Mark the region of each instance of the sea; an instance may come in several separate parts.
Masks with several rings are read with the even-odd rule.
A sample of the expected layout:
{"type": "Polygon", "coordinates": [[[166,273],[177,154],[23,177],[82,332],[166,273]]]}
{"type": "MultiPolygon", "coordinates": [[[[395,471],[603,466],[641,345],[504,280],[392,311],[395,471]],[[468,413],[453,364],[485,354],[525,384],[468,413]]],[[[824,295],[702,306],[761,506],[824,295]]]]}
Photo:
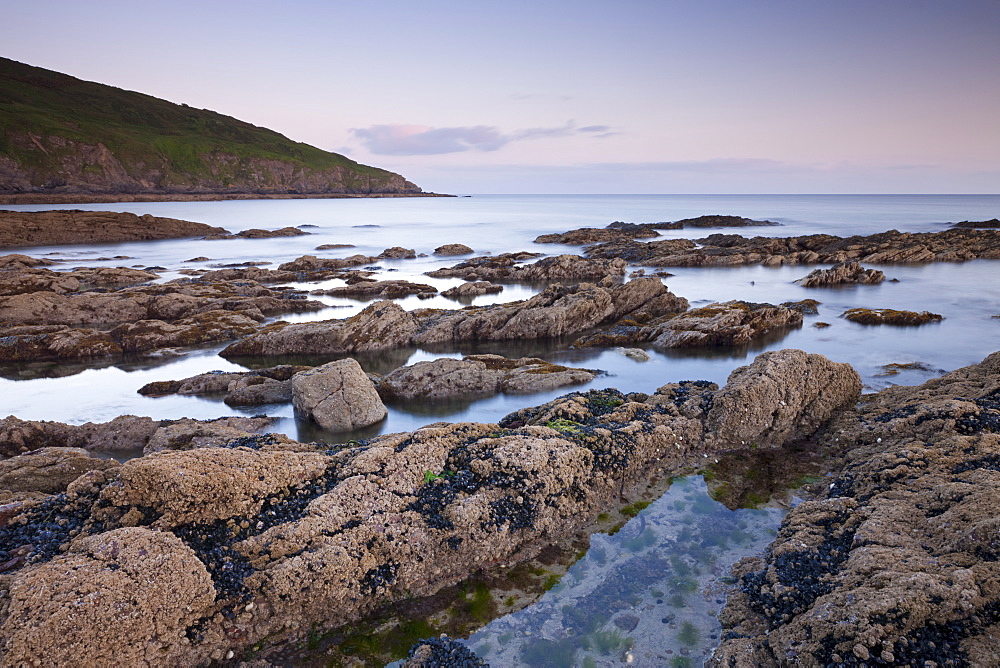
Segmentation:
{"type": "MultiPolygon", "coordinates": [[[[723,385],[731,372],[767,350],[797,348],[854,366],[869,393],[896,384],[914,385],[980,360],[1000,348],[1000,261],[978,260],[970,262],[875,266],[899,282],[807,290],[792,282],[820,266],[671,268],[665,285],[695,306],[734,299],[776,303],[812,298],[821,302],[818,315],[806,315],[803,327],[768,337],[747,347],[648,351],[650,360],[638,361],[615,349],[570,350],[568,339],[459,344],[447,349],[405,349],[357,357],[365,370],[381,374],[418,361],[480,353],[540,357],[555,363],[602,370],[588,385],[535,394],[440,402],[418,401],[388,405],[389,417],[375,426],[355,432],[329,433],[297,417],[290,405],[233,409],[216,397],[143,397],[136,391],[148,382],[183,378],[208,371],[245,369],[218,356],[223,344],[145,359],[74,364],[26,364],[0,368],[0,416],[71,423],[105,422],[125,413],[167,419],[266,414],[280,418],[271,429],[300,440],[336,442],[413,429],[438,420],[492,422],[521,407],[541,404],[568,391],[607,388],[651,393],[664,384],[685,380],[709,380],[723,385]],[[861,326],[839,316],[852,307],[926,310],[943,315],[942,322],[909,328],[861,326]]],[[[934,232],[960,221],[979,221],[1000,217],[1000,195],[474,195],[419,198],[257,200],[73,205],[76,209],[123,211],[202,222],[232,230],[298,226],[310,235],[270,239],[176,240],[19,248],[13,252],[64,260],[60,268],[107,266],[160,267],[161,281],[184,277],[179,271],[246,262],[270,262],[272,267],[307,254],[337,258],[356,253],[375,255],[392,245],[415,249],[419,258],[379,261],[378,279],[401,279],[432,284],[443,290],[463,281],[427,278],[423,272],[455,264],[463,258],[433,256],[436,246],[464,243],[481,255],[530,250],[550,255],[580,252],[580,247],[533,243],[535,236],[616,222],[649,223],[713,214],[735,215],[774,222],[781,226],[718,230],[663,230],[661,238],[695,238],[719,231],[750,236],[863,235],[885,231],[934,232]],[[352,244],[354,248],[316,251],[321,244],[352,244]]],[[[718,638],[718,604],[681,603],[662,615],[660,608],[672,599],[669,585],[657,581],[638,597],[657,611],[637,614],[641,621],[626,633],[606,619],[592,629],[598,640],[564,647],[573,661],[599,665],[630,655],[640,665],[681,665],[706,655],[718,638]]],[[[660,520],[668,539],[621,547],[609,537],[594,538],[606,554],[668,548],[678,555],[675,508],[701,506],[706,518],[720,512],[746,532],[747,554],[761,550],[780,521],[781,510],[743,509],[740,518],[721,507],[704,510],[711,501],[698,477],[640,515],[645,530],[660,520]]],[[[477,647],[501,666],[511,661],[529,666],[539,643],[544,628],[562,638],[548,616],[533,627],[499,619],[476,636],[477,647]]],[[[604,557],[586,557],[562,589],[577,603],[609,573],[604,557]],[[599,579],[586,580],[587,569],[599,579]]],[[[364,301],[321,296],[328,309],[280,317],[293,322],[351,317],[367,305],[364,301]]],[[[535,295],[543,286],[510,284],[499,294],[475,298],[476,305],[514,301],[535,295]]],[[[403,308],[457,308],[463,305],[441,297],[421,301],[414,296],[397,301],[403,308]]],[[[685,600],[716,585],[687,574],[685,600]]],[[[22,205],[3,208],[26,211],[68,208],[64,205],[22,205]]],[[[294,285],[305,290],[343,285],[340,280],[294,285]]],[[[536,604],[558,612],[568,604],[544,600],[536,604]]],[[[539,617],[538,607],[529,607],[526,618],[539,617]]],[[[642,535],[626,527],[621,536],[642,535]]]]}

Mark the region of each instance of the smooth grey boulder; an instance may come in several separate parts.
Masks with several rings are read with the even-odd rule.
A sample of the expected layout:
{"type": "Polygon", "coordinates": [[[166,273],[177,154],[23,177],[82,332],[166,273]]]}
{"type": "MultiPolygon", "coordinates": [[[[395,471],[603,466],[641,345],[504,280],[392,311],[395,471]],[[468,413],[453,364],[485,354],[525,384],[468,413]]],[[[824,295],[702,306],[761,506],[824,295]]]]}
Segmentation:
{"type": "Polygon", "coordinates": [[[344,431],[369,426],[385,418],[387,411],[373,384],[356,360],[348,358],[329,363],[297,374],[292,378],[292,400],[295,408],[325,429],[332,431],[344,431]]]}

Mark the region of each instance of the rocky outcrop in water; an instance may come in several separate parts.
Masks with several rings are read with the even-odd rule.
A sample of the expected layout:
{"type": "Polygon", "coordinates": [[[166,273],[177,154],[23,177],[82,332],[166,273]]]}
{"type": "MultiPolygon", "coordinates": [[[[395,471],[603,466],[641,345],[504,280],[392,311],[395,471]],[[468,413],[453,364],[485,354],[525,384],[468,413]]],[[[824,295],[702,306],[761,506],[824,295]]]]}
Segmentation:
{"type": "Polygon", "coordinates": [[[446,244],[435,249],[433,254],[440,256],[449,256],[471,254],[475,252],[472,248],[463,244],[454,243],[452,244],[446,244]]]}
{"type": "MultiPolygon", "coordinates": [[[[664,475],[701,459],[718,445],[707,420],[716,392],[711,383],[690,382],[666,386],[653,395],[626,395],[614,389],[570,394],[542,406],[516,412],[498,423],[439,425],[326,450],[265,435],[236,438],[223,446],[152,454],[104,471],[92,471],[69,483],[65,493],[19,505],[0,527],[0,554],[6,565],[0,610],[0,633],[5,639],[5,661],[17,663],[93,664],[113,656],[120,662],[196,665],[226,658],[263,639],[295,636],[310,628],[335,628],[396,600],[433,593],[479,569],[525,560],[556,539],[574,533],[619,499],[619,494],[653,475],[664,475]],[[130,611],[127,625],[117,622],[123,610],[130,611]],[[49,591],[43,601],[29,592],[49,591]]],[[[764,353],[759,372],[749,372],[739,383],[786,378],[785,359],[764,353]]],[[[850,384],[830,384],[822,410],[853,403],[855,395],[850,384]]],[[[741,413],[746,407],[734,398],[731,410],[741,413]]]]}
{"type": "Polygon", "coordinates": [[[172,394],[191,395],[225,395],[224,401],[231,406],[255,406],[269,404],[290,402],[292,398],[291,378],[297,373],[311,369],[313,367],[294,365],[280,365],[273,367],[243,372],[228,372],[214,371],[179,380],[157,381],[145,385],[139,389],[138,393],[147,396],[163,396],[172,394]]]}
{"type": "Polygon", "coordinates": [[[775,541],[764,557],[745,560],[736,569],[741,585],[719,618],[728,629],[715,655],[715,666],[743,668],[794,664],[858,666],[894,665],[985,666],[1000,663],[997,629],[1000,624],[1000,573],[996,510],[1000,497],[1000,352],[979,363],[915,387],[896,386],[865,398],[857,408],[834,419],[817,437],[819,444],[846,451],[846,464],[818,499],[800,504],[788,514],[775,541]]]}
{"type": "Polygon", "coordinates": [[[495,294],[503,291],[503,286],[486,281],[477,281],[473,282],[467,282],[449,289],[443,291],[441,295],[447,298],[461,300],[471,300],[472,298],[486,294],[495,294]]]}
{"type": "Polygon", "coordinates": [[[868,264],[919,263],[941,261],[963,261],[975,259],[1000,259],[1000,235],[991,230],[951,229],[934,233],[902,233],[894,230],[869,236],[840,237],[823,234],[794,237],[758,237],[748,238],[738,235],[715,234],[698,240],[676,239],[643,243],[632,241],[603,243],[586,248],[584,252],[587,257],[604,259],[621,258],[633,263],[651,266],[717,266],[760,265],[771,266],[806,264],[840,263],[854,260],[868,264]]]}
{"type": "Polygon", "coordinates": [[[356,360],[347,358],[297,373],[291,377],[292,400],[296,410],[308,417],[325,429],[332,431],[346,431],[369,426],[386,418],[387,412],[372,382],[356,360]]]}
{"type": "Polygon", "coordinates": [[[621,285],[608,281],[599,286],[585,283],[572,286],[552,285],[531,299],[507,304],[472,307],[457,310],[423,309],[407,312],[395,303],[382,301],[374,303],[352,318],[295,324],[277,322],[229,346],[219,354],[225,357],[297,354],[332,354],[391,349],[413,345],[445,344],[463,341],[504,340],[557,337],[620,319],[631,313],[641,311],[660,315],[679,312],[687,308],[687,301],[672,294],[658,279],[643,278],[621,285]]]}
{"type": "Polygon", "coordinates": [[[802,324],[802,309],[784,305],[778,306],[765,303],[753,303],[736,300],[729,302],[711,304],[685,312],[663,315],[647,312],[641,312],[619,321],[605,330],[586,335],[573,343],[574,348],[623,346],[652,341],[657,348],[679,348],[713,346],[744,346],[756,341],[768,334],[775,334],[802,324]]]}
{"type": "Polygon", "coordinates": [[[849,284],[881,284],[885,279],[884,272],[873,269],[864,269],[859,262],[853,261],[838,264],[828,269],[816,269],[803,278],[793,281],[798,285],[809,288],[849,284]]]}
{"type": "Polygon", "coordinates": [[[377,386],[380,395],[387,399],[461,399],[488,396],[498,393],[526,394],[589,382],[596,377],[597,371],[565,367],[534,358],[509,359],[496,355],[473,355],[458,359],[445,358],[422,362],[395,370],[379,379],[377,386]]]}
{"type": "Polygon", "coordinates": [[[534,240],[535,243],[556,243],[572,245],[581,245],[601,243],[630,241],[634,239],[646,239],[660,236],[657,230],[675,230],[690,228],[740,227],[755,226],[775,226],[781,224],[768,221],[761,221],[730,215],[705,215],[671,222],[645,223],[629,223],[617,221],[604,228],[580,228],[563,233],[541,235],[534,240]]]}
{"type": "Polygon", "coordinates": [[[431,285],[415,283],[403,280],[377,281],[370,281],[362,280],[346,286],[341,286],[324,290],[314,290],[309,294],[362,299],[391,299],[405,297],[410,295],[431,294],[437,293],[437,288],[431,285]]]}
{"type": "Polygon", "coordinates": [[[938,322],[942,320],[943,316],[926,311],[918,312],[902,310],[886,309],[852,308],[840,315],[850,321],[865,325],[917,326],[933,322],[938,322]]]}
{"type": "Polygon", "coordinates": [[[84,243],[100,243],[198,237],[228,233],[225,229],[188,221],[129,213],[71,210],[53,210],[38,212],[0,211],[0,248],[5,248],[84,243]]]}
{"type": "Polygon", "coordinates": [[[600,260],[590,260],[574,255],[565,255],[543,258],[529,265],[518,265],[525,259],[537,256],[537,254],[520,253],[474,258],[449,268],[426,272],[426,275],[437,278],[460,278],[467,281],[531,282],[550,281],[598,280],[608,276],[619,277],[625,274],[626,263],[620,259],[600,260]]]}

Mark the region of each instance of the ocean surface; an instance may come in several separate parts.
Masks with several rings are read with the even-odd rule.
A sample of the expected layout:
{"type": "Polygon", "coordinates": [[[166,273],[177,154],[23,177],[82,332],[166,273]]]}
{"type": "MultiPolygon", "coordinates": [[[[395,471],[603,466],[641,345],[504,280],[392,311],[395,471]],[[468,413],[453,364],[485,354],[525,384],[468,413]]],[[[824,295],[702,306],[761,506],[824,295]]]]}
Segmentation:
{"type": "MultiPolygon", "coordinates": [[[[696,306],[731,299],[776,303],[811,298],[820,300],[819,315],[808,315],[802,328],[771,336],[748,347],[649,352],[651,359],[639,363],[616,350],[568,350],[568,340],[464,344],[442,350],[405,349],[357,357],[367,371],[382,373],[423,360],[482,352],[541,357],[557,363],[603,370],[590,384],[543,393],[448,402],[417,401],[390,405],[387,420],[358,432],[330,433],[296,417],[290,405],[232,409],[215,397],[142,397],[136,391],[148,382],[183,378],[212,370],[244,369],[216,355],[226,344],[136,361],[83,364],[31,364],[0,368],[0,415],[72,423],[103,422],[125,413],[167,419],[265,413],[282,418],[272,428],[303,441],[335,442],[416,428],[436,420],[492,422],[519,408],[540,404],[569,391],[606,388],[650,392],[667,383],[703,379],[723,384],[731,372],[763,351],[795,347],[855,366],[869,392],[894,384],[914,384],[981,360],[1000,344],[1000,261],[879,266],[894,283],[809,290],[792,283],[817,267],[672,268],[666,286],[696,306]],[[927,310],[944,315],[944,321],[915,328],[865,327],[838,317],[851,307],[927,310]],[[891,374],[884,365],[913,363],[918,366],[891,374]]],[[[73,205],[80,209],[125,211],[184,219],[225,227],[231,231],[303,225],[309,236],[258,240],[185,240],[24,248],[12,252],[67,260],[64,266],[159,266],[162,281],[180,277],[179,270],[253,261],[280,263],[308,254],[338,258],[357,253],[376,255],[389,246],[403,246],[427,255],[416,259],[380,261],[379,279],[405,279],[447,288],[463,281],[425,277],[424,272],[458,263],[462,258],[434,258],[433,249],[446,243],[464,243],[480,254],[529,250],[547,254],[580,253],[580,247],[532,243],[537,235],[619,222],[662,222],[709,214],[729,214],[776,222],[782,226],[722,230],[752,236],[788,236],[823,233],[845,236],[896,230],[915,232],[941,231],[953,222],[1000,217],[1000,195],[768,196],[488,196],[447,198],[281,200],[73,205]],[[315,252],[316,245],[353,244],[356,248],[315,252]],[[127,262],[98,259],[128,255],[127,262]],[[201,255],[211,261],[188,262],[201,255]]],[[[561,652],[568,664],[618,665],[631,654],[635,666],[692,665],[709,654],[718,637],[717,614],[725,594],[721,580],[732,561],[766,546],[784,513],[780,509],[731,511],[710,499],[696,477],[645,510],[615,537],[595,533],[590,553],[574,565],[562,583],[532,606],[483,628],[470,642],[496,665],[551,665],[546,656],[561,652]],[[670,560],[674,574],[659,578],[650,572],[670,560]],[[612,581],[640,589],[611,591],[602,583],[612,581]],[[580,610],[593,617],[581,632],[580,610]],[[703,548],[708,540],[719,547],[707,555],[703,548]]],[[[283,317],[289,322],[341,318],[356,314],[367,302],[323,296],[325,311],[283,317]]],[[[542,286],[507,285],[502,293],[476,298],[474,305],[507,302],[535,295],[542,286]]],[[[413,296],[397,301],[405,308],[460,308],[462,304],[440,297],[422,301],[413,296]]],[[[662,238],[698,238],[718,230],[662,231],[662,238]]],[[[296,285],[308,290],[343,284],[333,280],[296,285]]],[[[23,205],[5,208],[32,211],[67,207],[23,205]]]]}

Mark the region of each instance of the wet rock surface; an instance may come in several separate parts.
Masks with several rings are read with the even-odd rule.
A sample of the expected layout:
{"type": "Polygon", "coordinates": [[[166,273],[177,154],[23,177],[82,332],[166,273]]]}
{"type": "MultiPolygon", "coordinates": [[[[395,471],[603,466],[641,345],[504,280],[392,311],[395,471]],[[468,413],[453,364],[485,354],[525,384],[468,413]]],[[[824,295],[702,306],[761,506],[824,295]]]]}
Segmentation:
{"type": "Polygon", "coordinates": [[[225,229],[182,220],[127,213],[74,210],[52,210],[39,212],[0,211],[0,248],[36,246],[59,244],[113,242],[184,238],[228,233],[225,229]]]}
{"type": "Polygon", "coordinates": [[[740,235],[715,234],[698,240],[676,239],[642,243],[634,241],[610,242],[587,247],[583,253],[590,258],[621,258],[633,263],[651,266],[717,266],[760,265],[771,266],[806,264],[839,263],[854,260],[868,264],[918,263],[942,261],[965,261],[979,258],[1000,260],[1000,235],[990,230],[951,229],[942,232],[928,233],[904,233],[893,230],[869,236],[841,237],[823,234],[794,237],[759,237],[747,238],[740,235]]]}
{"type": "Polygon", "coordinates": [[[783,328],[799,327],[802,323],[802,312],[796,309],[764,303],[737,301],[712,304],[683,313],[654,328],[653,345],[663,348],[679,348],[703,346],[733,346],[746,345],[763,334],[783,328]]]}
{"type": "Polygon", "coordinates": [[[496,393],[527,394],[588,382],[596,378],[597,372],[585,369],[575,369],[553,364],[537,358],[508,359],[497,355],[473,355],[458,359],[443,358],[397,369],[379,379],[377,386],[379,394],[386,399],[439,399],[489,396],[496,393]]]}
{"type": "Polygon", "coordinates": [[[829,269],[819,269],[815,270],[805,277],[794,282],[804,287],[824,287],[836,285],[855,284],[879,284],[885,280],[884,272],[873,269],[866,269],[858,262],[852,261],[838,264],[829,269]]]}
{"type": "Polygon", "coordinates": [[[731,597],[720,618],[729,629],[715,655],[716,666],[818,665],[843,666],[996,665],[1000,659],[996,633],[1000,619],[1000,598],[996,514],[1000,484],[1000,352],[979,363],[915,387],[896,386],[864,398],[856,410],[842,413],[820,431],[817,442],[846,451],[844,468],[817,500],[803,503],[789,513],[775,541],[764,557],[745,561],[735,569],[741,579],[740,592],[731,597]]]}
{"type": "MultiPolygon", "coordinates": [[[[72,645],[72,664],[99,663],[116,651],[127,660],[146,661],[153,651],[159,664],[200,664],[238,652],[265,638],[294,637],[308,628],[334,628],[395,600],[429,595],[479,569],[524,560],[558,538],[573,533],[617,501],[623,489],[697,461],[717,446],[708,419],[717,390],[710,382],[667,385],[653,395],[627,395],[612,389],[570,394],[543,405],[513,413],[496,424],[444,424],[326,449],[271,435],[246,435],[214,446],[153,454],[105,471],[90,471],[68,485],[65,492],[23,504],[0,530],[0,557],[6,562],[0,619],[7,655],[27,664],[64,656],[50,646],[53,638],[87,638],[72,645]],[[50,590],[43,605],[33,605],[30,591],[50,590]],[[121,648],[121,629],[140,641],[121,648]],[[125,628],[117,620],[122,609],[133,611],[125,628]],[[96,594],[74,608],[81,591],[96,594]]],[[[769,369],[747,374],[783,378],[780,356],[769,369]]],[[[845,392],[840,398],[849,406],[854,398],[845,392]]]]}

